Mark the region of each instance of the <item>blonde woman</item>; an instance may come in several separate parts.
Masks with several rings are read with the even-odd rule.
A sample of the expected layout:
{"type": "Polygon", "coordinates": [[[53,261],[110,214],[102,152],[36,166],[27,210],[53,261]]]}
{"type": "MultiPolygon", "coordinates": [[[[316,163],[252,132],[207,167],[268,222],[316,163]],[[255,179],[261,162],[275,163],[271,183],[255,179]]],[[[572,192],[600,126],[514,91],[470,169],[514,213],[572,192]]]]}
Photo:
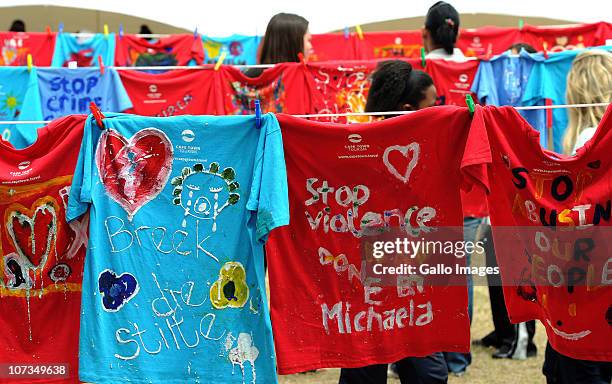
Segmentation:
{"type": "MultiPolygon", "coordinates": [[[[568,74],[566,96],[568,104],[575,104],[608,103],[612,101],[612,53],[602,50],[593,49],[585,51],[577,55],[568,74]]],[[[570,108],[568,128],[564,137],[564,153],[572,154],[592,137],[598,125],[606,110],[606,106],[598,107],[570,108]]]]}

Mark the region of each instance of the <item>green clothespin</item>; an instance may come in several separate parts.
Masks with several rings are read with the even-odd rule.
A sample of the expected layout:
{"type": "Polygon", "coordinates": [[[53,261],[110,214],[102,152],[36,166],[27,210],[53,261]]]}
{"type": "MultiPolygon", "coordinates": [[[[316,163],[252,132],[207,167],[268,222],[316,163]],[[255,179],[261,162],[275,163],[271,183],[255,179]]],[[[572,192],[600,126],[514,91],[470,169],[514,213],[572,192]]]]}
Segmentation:
{"type": "Polygon", "coordinates": [[[423,68],[425,68],[426,64],[425,53],[425,48],[423,47],[422,46],[420,51],[421,55],[421,63],[423,68]]]}
{"type": "Polygon", "coordinates": [[[467,106],[471,117],[473,115],[475,111],[475,104],[473,99],[471,95],[470,94],[466,94],[466,98],[465,96],[467,106]]]}
{"type": "Polygon", "coordinates": [[[524,21],[522,18],[518,20],[518,24],[519,30],[522,30],[524,26],[524,21]]]}

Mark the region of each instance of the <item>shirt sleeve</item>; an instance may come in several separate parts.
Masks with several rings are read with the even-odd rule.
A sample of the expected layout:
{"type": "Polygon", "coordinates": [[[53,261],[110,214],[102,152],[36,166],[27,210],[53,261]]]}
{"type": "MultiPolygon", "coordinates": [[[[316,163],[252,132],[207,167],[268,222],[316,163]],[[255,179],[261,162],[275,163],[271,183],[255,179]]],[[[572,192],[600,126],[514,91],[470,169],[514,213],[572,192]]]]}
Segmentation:
{"type": "Polygon", "coordinates": [[[545,93],[544,86],[546,74],[546,70],[544,62],[536,62],[533,67],[526,85],[522,100],[522,105],[537,105],[541,100],[545,98],[545,93]]]}
{"type": "Polygon", "coordinates": [[[58,33],[56,37],[54,50],[52,58],[51,67],[62,67],[64,62],[66,58],[66,53],[68,43],[67,39],[71,37],[66,35],[62,33],[58,33]]]}
{"type": "Polygon", "coordinates": [[[92,181],[94,165],[94,150],[93,146],[94,138],[91,136],[95,133],[99,136],[100,129],[93,129],[97,127],[92,124],[93,118],[90,116],[87,120],[85,126],[77,163],[74,173],[68,201],[68,206],[66,214],[67,221],[72,221],[83,215],[87,210],[92,200],[92,181]]]}
{"type": "Polygon", "coordinates": [[[247,203],[247,209],[253,212],[256,216],[256,237],[258,241],[264,243],[267,239],[269,233],[275,228],[289,224],[289,211],[287,177],[281,131],[277,119],[272,113],[263,116],[260,136],[254,169],[253,180],[249,199],[247,203]]]}
{"type": "MultiPolygon", "coordinates": [[[[39,85],[37,68],[33,67],[30,73],[24,96],[20,113],[16,120],[21,121],[39,121],[43,120],[42,101],[39,85]]],[[[16,148],[23,148],[35,142],[38,136],[37,129],[42,125],[38,124],[20,124],[12,138],[11,141],[16,148]]]]}
{"type": "Polygon", "coordinates": [[[492,105],[499,105],[499,100],[495,86],[495,79],[494,77],[491,63],[486,61],[481,61],[478,68],[471,91],[476,94],[481,103],[492,105]]]}
{"type": "Polygon", "coordinates": [[[109,74],[111,75],[110,92],[109,96],[112,101],[111,105],[113,112],[122,112],[127,110],[133,107],[132,101],[129,97],[127,92],[124,87],[119,75],[115,69],[109,69],[109,74]]]}
{"type": "Polygon", "coordinates": [[[484,118],[485,108],[477,105],[470,127],[461,163],[461,171],[463,176],[462,189],[465,191],[470,191],[474,185],[478,188],[483,188],[488,193],[490,189],[488,176],[487,165],[493,161],[484,118]]]}

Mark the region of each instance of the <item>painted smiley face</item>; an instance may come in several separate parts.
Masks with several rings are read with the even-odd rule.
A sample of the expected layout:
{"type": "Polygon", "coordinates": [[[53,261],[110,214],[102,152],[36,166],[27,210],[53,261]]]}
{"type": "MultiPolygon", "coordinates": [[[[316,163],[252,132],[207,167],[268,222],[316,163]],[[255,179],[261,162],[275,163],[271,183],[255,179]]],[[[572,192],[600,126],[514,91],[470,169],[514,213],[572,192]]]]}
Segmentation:
{"type": "Polygon", "coordinates": [[[568,333],[560,330],[554,327],[551,322],[547,319],[547,323],[552,330],[556,335],[565,339],[575,341],[583,338],[591,334],[591,330],[586,330],[578,332],[568,333]]]}
{"type": "Polygon", "coordinates": [[[228,206],[229,192],[227,185],[222,177],[214,174],[209,174],[202,173],[195,174],[184,181],[181,197],[181,205],[189,215],[199,219],[205,219],[210,220],[216,217],[222,210],[228,206]]]}

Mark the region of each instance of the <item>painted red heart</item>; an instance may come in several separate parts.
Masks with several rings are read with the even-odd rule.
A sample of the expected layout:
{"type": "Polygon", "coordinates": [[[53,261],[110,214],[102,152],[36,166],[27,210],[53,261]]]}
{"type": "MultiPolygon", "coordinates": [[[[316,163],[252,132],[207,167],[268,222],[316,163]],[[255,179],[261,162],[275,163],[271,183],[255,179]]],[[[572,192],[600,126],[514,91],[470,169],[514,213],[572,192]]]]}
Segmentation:
{"type": "Polygon", "coordinates": [[[59,210],[57,203],[52,197],[48,197],[39,199],[32,204],[31,208],[27,208],[17,203],[10,206],[5,213],[7,230],[12,241],[16,252],[29,260],[30,264],[27,268],[38,269],[43,269],[49,256],[56,245],[58,228],[57,213],[59,210]]]}
{"type": "Polygon", "coordinates": [[[154,128],[146,128],[139,131],[128,141],[119,133],[113,130],[106,130],[100,138],[96,153],[96,164],[102,181],[108,194],[125,209],[130,220],[140,208],[157,196],[165,186],[170,174],[173,157],[173,148],[169,139],[161,130],[154,128]]]}

